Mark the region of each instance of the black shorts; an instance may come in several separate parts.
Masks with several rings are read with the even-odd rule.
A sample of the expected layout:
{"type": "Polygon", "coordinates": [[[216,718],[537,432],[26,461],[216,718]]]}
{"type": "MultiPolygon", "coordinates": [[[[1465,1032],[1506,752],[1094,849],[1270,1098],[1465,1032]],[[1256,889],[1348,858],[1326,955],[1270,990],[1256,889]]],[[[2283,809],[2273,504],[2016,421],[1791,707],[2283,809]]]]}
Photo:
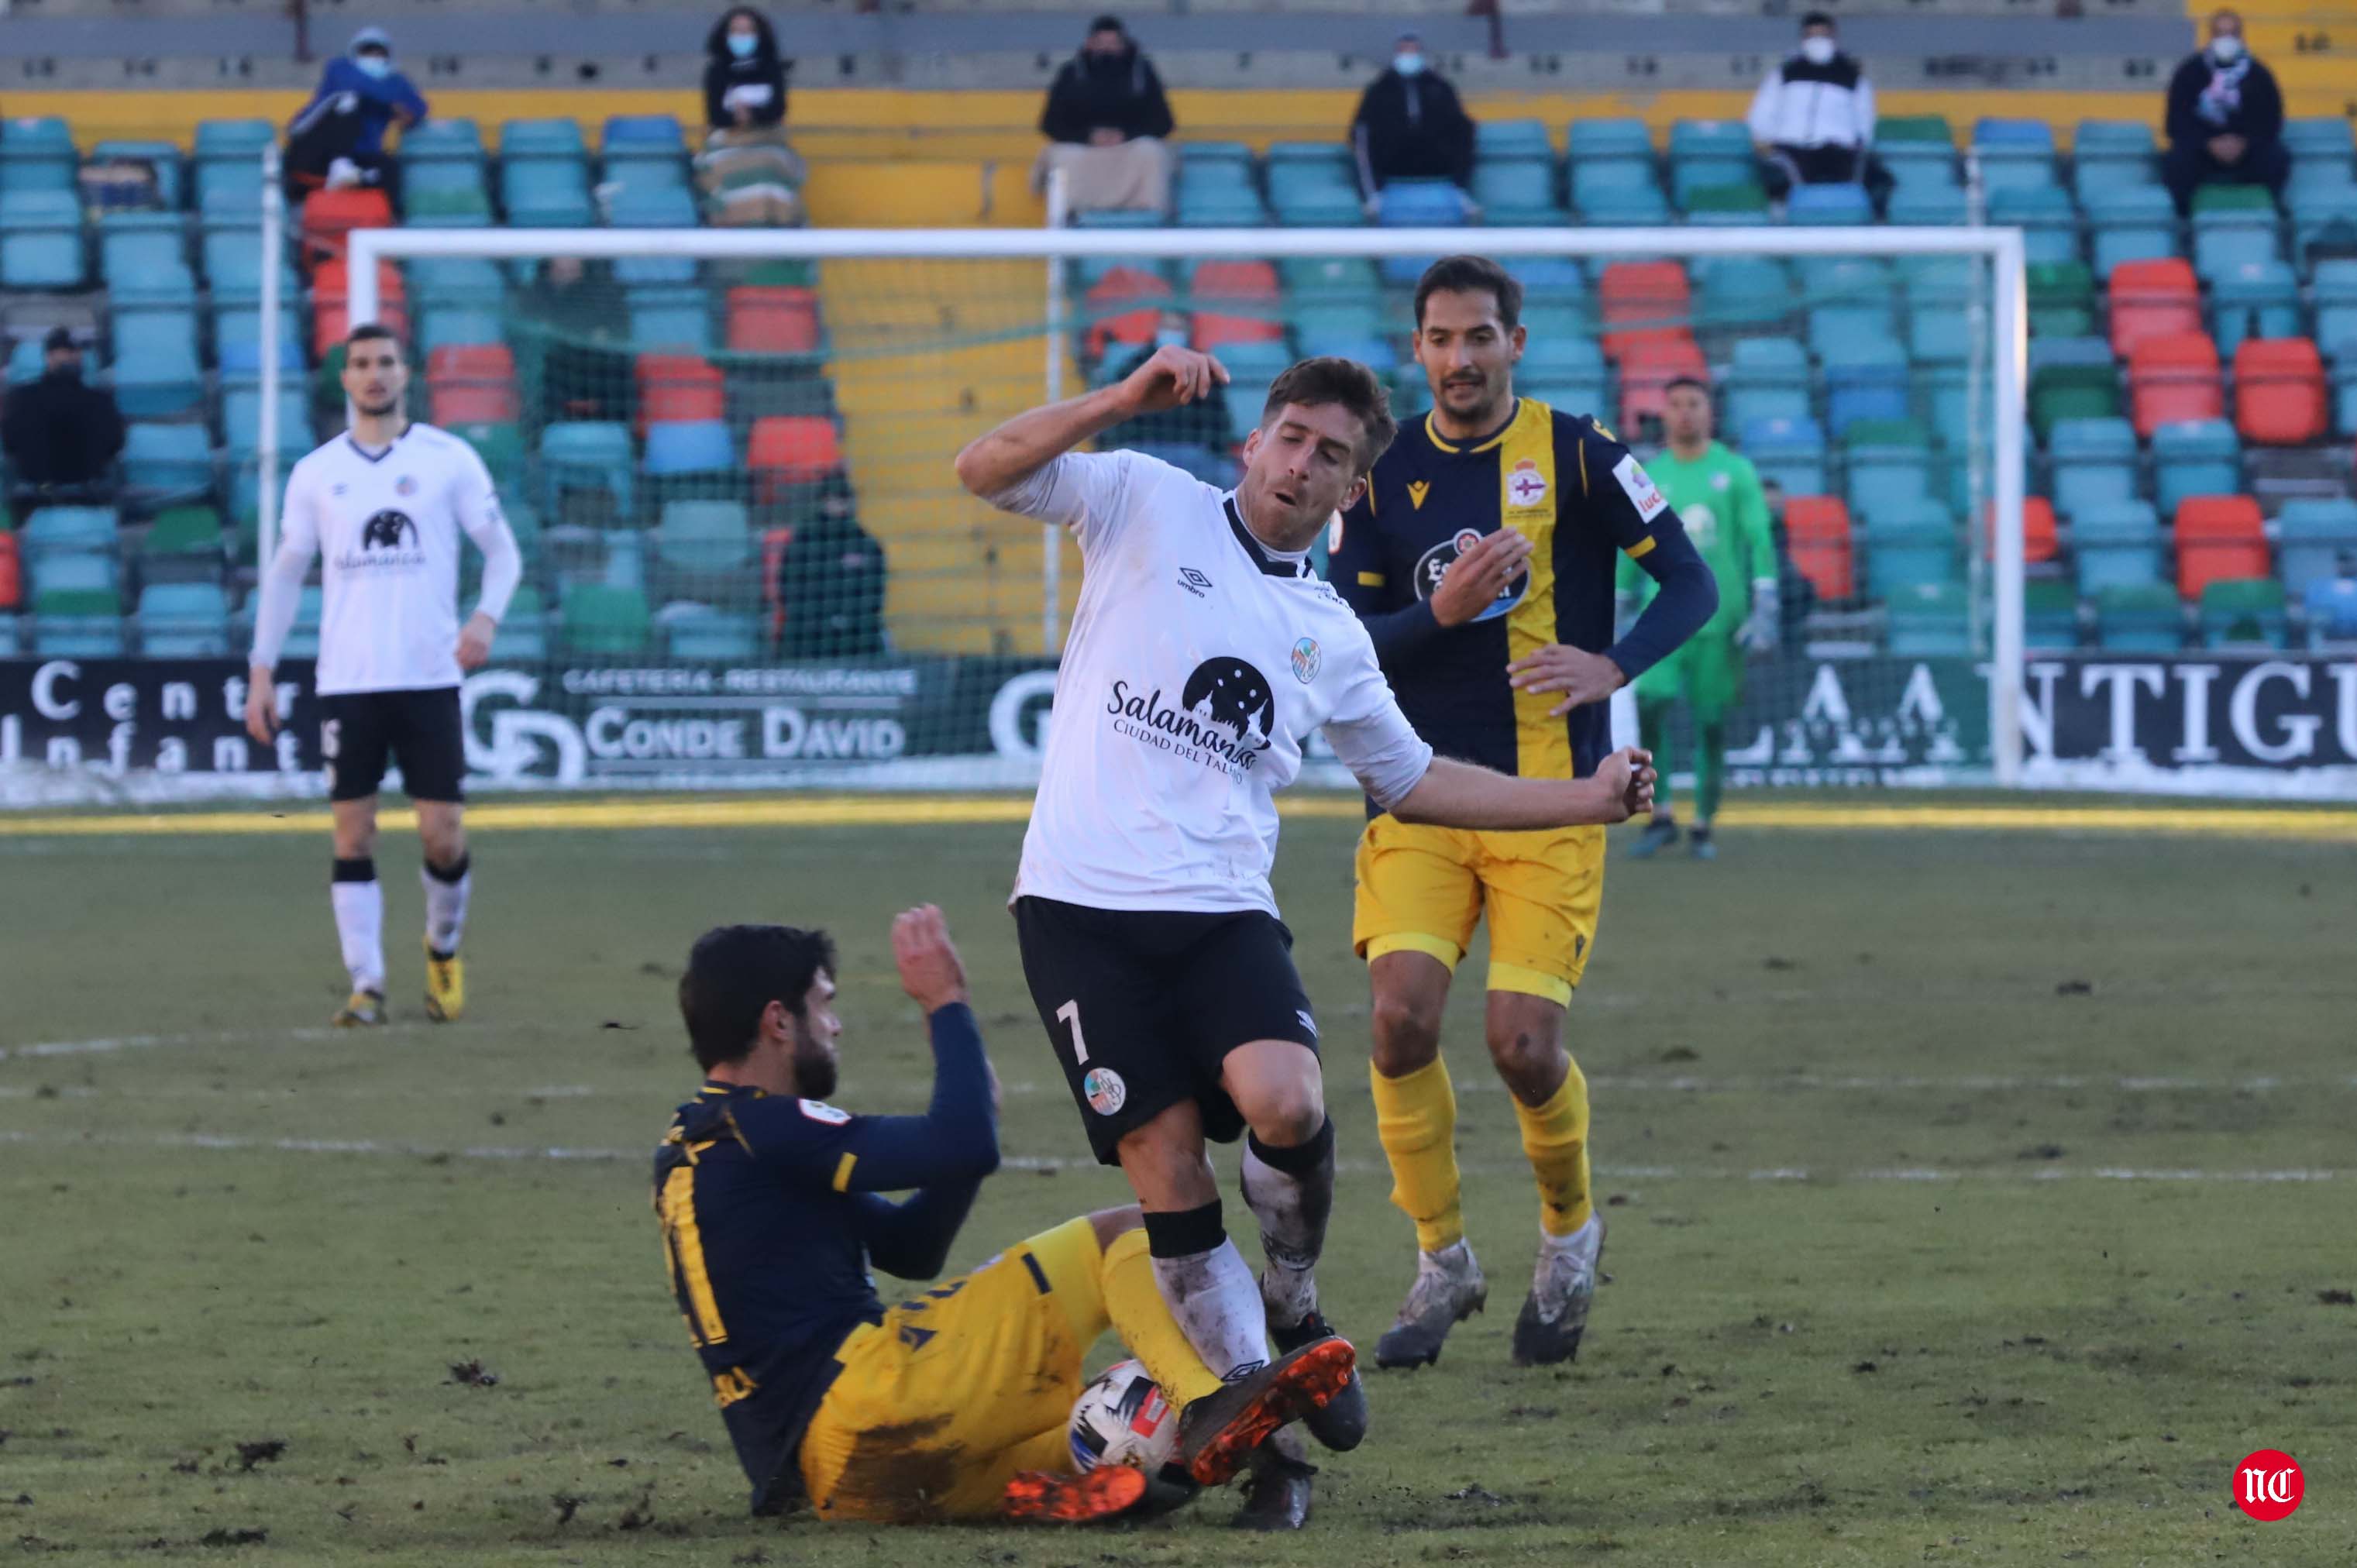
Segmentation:
{"type": "Polygon", "coordinates": [[[1265,912],[1106,911],[1027,896],[1014,905],[1024,973],[1101,1164],[1116,1165],[1121,1138],[1174,1104],[1191,1100],[1200,1107],[1207,1137],[1225,1144],[1243,1134],[1243,1118],[1219,1081],[1227,1053],[1256,1039],[1291,1040],[1318,1050],[1318,1033],[1308,999],[1290,958],[1291,933],[1265,912]]]}
{"type": "Polygon", "coordinates": [[[457,687],[324,695],[320,698],[322,753],[332,800],[359,800],[377,794],[390,757],[398,761],[406,794],[414,800],[459,803],[463,800],[464,736],[457,687]]]}

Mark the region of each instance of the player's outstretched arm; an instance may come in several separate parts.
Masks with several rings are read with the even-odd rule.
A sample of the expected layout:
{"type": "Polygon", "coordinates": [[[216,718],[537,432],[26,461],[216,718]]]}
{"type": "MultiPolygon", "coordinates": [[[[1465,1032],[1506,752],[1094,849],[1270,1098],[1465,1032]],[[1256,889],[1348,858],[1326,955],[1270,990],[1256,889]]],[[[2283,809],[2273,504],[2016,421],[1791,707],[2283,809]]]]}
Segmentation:
{"type": "Polygon", "coordinates": [[[1603,758],[1591,777],[1574,780],[1512,777],[1453,759],[1435,758],[1420,781],[1392,807],[1392,814],[1404,822],[1484,831],[1519,831],[1620,822],[1651,810],[1656,776],[1650,753],[1631,746],[1603,758]]]}
{"type": "Polygon", "coordinates": [[[1195,402],[1229,379],[1224,368],[1209,354],[1168,344],[1121,381],[1078,397],[1027,411],[965,446],[954,462],[959,482],[974,495],[996,502],[1059,456],[1104,431],[1129,419],[1195,402]]]}

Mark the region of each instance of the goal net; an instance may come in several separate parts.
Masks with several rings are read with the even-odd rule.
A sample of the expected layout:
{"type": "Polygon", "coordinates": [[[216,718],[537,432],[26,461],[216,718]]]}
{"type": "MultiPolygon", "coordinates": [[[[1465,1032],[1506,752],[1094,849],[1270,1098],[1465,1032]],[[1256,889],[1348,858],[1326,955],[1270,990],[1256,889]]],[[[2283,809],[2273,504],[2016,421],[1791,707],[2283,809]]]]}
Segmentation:
{"type": "MultiPolygon", "coordinates": [[[[2000,229],[1695,227],[1653,230],[367,231],[350,236],[349,319],[392,324],[412,347],[412,411],[474,441],[499,482],[529,564],[526,594],[502,630],[495,668],[468,683],[470,763],[491,781],[960,788],[1028,782],[1080,569],[1070,542],[964,496],[951,471],[959,446],[1008,414],[1118,378],[1170,334],[1218,353],[1232,378],[1220,401],[1108,435],[1227,484],[1274,375],[1302,354],[1345,354],[1383,372],[1404,423],[1431,405],[1411,344],[1412,285],[1430,257],[1464,249],[1496,257],[1523,282],[1529,343],[1515,374],[1518,392],[1598,418],[1648,457],[1658,448],[1667,381],[1696,373],[1712,385],[1719,437],[1758,465],[1777,521],[1782,618],[1776,647],[1752,654],[1727,732],[1731,785],[2009,780],[2018,756],[2025,308],[2019,234],[2000,229]]],[[[316,381],[317,433],[332,431],[341,407],[328,364],[316,381]]],[[[1722,520],[1686,499],[1688,531],[1707,537],[1722,520]]]]}

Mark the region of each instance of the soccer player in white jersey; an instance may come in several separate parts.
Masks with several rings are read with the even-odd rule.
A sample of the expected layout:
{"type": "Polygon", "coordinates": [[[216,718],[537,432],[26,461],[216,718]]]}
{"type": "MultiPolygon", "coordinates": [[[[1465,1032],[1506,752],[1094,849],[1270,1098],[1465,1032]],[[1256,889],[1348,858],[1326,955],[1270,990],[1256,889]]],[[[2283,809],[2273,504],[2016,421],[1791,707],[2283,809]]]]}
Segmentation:
{"type": "Polygon", "coordinates": [[[482,460],[462,438],[406,417],[407,369],[400,341],[385,328],[364,324],[349,334],[342,383],[355,413],[349,430],[297,462],[287,483],[281,541],[261,584],[245,714],[248,730],[266,746],[279,725],[273,678],[314,555],[325,555],[317,682],[333,821],[332,907],[351,994],[332,1021],[341,1027],[385,1022],[382,898],[374,862],[378,790],[389,758],[396,760],[416,811],[424,850],[427,1016],[437,1023],[455,1020],[465,1007],[464,972],[458,954],[472,881],[463,821],[464,749],[459,693],[462,671],[482,666],[521,574],[521,558],[482,460]],[[462,628],[457,609],[462,532],[484,554],[480,598],[462,628]]]}
{"type": "MultiPolygon", "coordinates": [[[[1207,1366],[1233,1377],[1280,1353],[1332,1332],[1318,1311],[1313,1274],[1333,1199],[1334,1133],[1324,1106],[1316,1027],[1267,880],[1279,828],[1272,797],[1299,773],[1305,739],[1319,728],[1370,796],[1402,820],[1472,829],[1519,830],[1621,822],[1650,800],[1653,776],[1641,751],[1614,753],[1587,779],[1515,778],[1437,757],[1400,714],[1360,619],[1308,564],[1311,544],[1337,510],[1354,502],[1395,428],[1381,382],[1361,365],[1335,358],[1303,360],[1276,379],[1230,493],[1139,452],[1074,453],[1110,426],[1200,398],[1227,374],[1208,354],[1168,345],[1122,382],[1017,416],[969,445],[956,459],[961,482],[1004,510],[1073,529],[1085,577],[1063,660],[1013,903],[1026,976],[1100,1161],[1122,1166],[1141,1203],[1158,1283],[1207,1366]],[[1205,1144],[1246,1134],[1241,1188],[1260,1226],[1267,1267],[1257,1283],[1227,1234],[1205,1144]]],[[[1292,1455],[1268,1455],[1241,1523],[1297,1529],[1308,1513],[1306,1470],[1292,1455]]],[[[1352,1447],[1364,1434],[1365,1398],[1355,1383],[1308,1423],[1329,1447],[1352,1447]]]]}

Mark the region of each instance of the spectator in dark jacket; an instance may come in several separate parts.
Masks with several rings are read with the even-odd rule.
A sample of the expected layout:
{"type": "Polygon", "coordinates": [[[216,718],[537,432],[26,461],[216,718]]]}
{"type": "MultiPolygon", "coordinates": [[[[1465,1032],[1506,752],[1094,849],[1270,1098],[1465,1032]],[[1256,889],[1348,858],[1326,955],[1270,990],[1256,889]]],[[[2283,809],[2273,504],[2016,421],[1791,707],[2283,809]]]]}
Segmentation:
{"type": "Polygon", "coordinates": [[[298,199],[310,190],[363,185],[392,186],[394,166],[384,152],[384,134],[393,125],[413,126],[427,117],[427,102],[394,64],[390,37],[382,27],[367,27],[356,33],[345,56],[328,62],[314,97],[290,124],[286,164],[290,194],[298,199]]]}
{"type": "Polygon", "coordinates": [[[1370,198],[1394,178],[1446,178],[1469,191],[1475,159],[1475,126],[1452,86],[1431,70],[1419,34],[1408,30],[1398,37],[1390,66],[1366,88],[1358,107],[1351,132],[1363,192],[1370,198]]]}
{"type": "Polygon", "coordinates": [[[2211,18],[2209,45],[2182,62],[2170,81],[2167,105],[2167,131],[2171,144],[2163,164],[2164,177],[2181,212],[2189,210],[2196,188],[2210,183],[2262,184],[2279,197],[2291,166],[2282,137],[2285,114],[2280,89],[2269,69],[2248,53],[2238,13],[2222,9],[2211,18]]]}
{"type": "Polygon", "coordinates": [[[1063,169],[1073,210],[1101,209],[1166,209],[1168,204],[1168,156],[1165,142],[1175,124],[1159,76],[1114,16],[1095,18],[1081,51],[1062,67],[1051,84],[1039,128],[1050,141],[1034,168],[1034,188],[1045,189],[1050,171],[1063,169]]]}
{"type": "Polygon", "coordinates": [[[776,126],[782,123],[786,111],[788,63],[780,57],[774,30],[764,16],[749,7],[737,6],[725,14],[707,38],[707,62],[704,85],[708,126],[715,131],[776,126]]]}
{"type": "Polygon", "coordinates": [[[45,371],[38,380],[10,391],[0,421],[0,440],[14,470],[16,487],[11,498],[11,510],[18,527],[31,511],[45,504],[68,504],[99,499],[111,491],[112,467],[125,441],[124,422],[112,393],[84,383],[81,352],[68,327],[53,327],[45,341],[45,371]]]}

